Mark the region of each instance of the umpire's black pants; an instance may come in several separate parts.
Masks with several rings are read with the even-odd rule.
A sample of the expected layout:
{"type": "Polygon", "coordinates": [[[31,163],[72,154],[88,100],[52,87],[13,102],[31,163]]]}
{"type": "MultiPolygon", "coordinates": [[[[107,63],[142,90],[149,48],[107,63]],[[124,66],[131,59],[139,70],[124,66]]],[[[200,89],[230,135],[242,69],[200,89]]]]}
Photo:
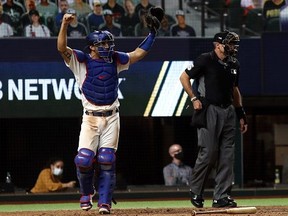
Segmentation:
{"type": "Polygon", "coordinates": [[[198,129],[198,142],[199,150],[198,157],[192,172],[192,178],[190,184],[190,189],[194,194],[201,195],[204,193],[204,186],[212,169],[216,168],[215,185],[213,199],[220,199],[229,196],[234,177],[233,170],[234,159],[235,131],[235,112],[233,104],[226,108],[222,108],[214,105],[209,105],[207,112],[207,128],[202,128],[198,129]]]}

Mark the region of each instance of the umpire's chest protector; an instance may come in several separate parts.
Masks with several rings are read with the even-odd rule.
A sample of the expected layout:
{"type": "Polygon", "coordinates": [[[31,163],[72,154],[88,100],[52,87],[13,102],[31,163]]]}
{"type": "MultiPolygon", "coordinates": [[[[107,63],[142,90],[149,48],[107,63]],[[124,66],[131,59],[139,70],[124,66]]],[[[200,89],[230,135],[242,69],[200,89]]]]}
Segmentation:
{"type": "Polygon", "coordinates": [[[87,70],[86,78],[82,84],[82,92],[87,100],[91,103],[97,105],[107,105],[111,104],[115,101],[118,96],[118,78],[116,61],[113,61],[113,63],[108,63],[101,59],[99,60],[92,59],[89,55],[85,55],[85,60],[84,60],[86,64],[87,70]]]}

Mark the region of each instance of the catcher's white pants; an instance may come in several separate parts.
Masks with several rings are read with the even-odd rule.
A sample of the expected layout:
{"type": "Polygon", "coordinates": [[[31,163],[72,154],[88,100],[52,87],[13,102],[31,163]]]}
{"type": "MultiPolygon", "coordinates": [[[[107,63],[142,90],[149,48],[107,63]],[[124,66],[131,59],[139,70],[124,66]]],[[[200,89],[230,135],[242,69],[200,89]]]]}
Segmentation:
{"type": "Polygon", "coordinates": [[[80,132],[78,150],[82,148],[86,148],[92,150],[96,155],[98,149],[103,147],[108,148],[112,148],[116,151],[118,147],[119,134],[120,128],[120,121],[119,112],[118,112],[110,116],[106,117],[91,116],[84,113],[82,117],[81,131],[80,132]]]}

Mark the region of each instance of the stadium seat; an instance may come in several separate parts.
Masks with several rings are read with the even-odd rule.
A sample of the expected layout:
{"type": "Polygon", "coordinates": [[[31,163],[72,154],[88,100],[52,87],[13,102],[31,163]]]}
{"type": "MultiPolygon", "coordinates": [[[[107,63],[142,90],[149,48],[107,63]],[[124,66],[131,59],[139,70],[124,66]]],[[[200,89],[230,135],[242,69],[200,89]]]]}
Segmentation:
{"type": "Polygon", "coordinates": [[[228,29],[233,30],[237,32],[240,32],[242,27],[243,22],[243,18],[244,10],[241,6],[241,4],[240,6],[241,0],[231,0],[230,7],[229,5],[228,11],[228,15],[226,25],[228,29]]]}
{"type": "Polygon", "coordinates": [[[245,19],[242,30],[243,30],[243,35],[250,36],[260,36],[263,30],[263,23],[262,8],[254,8],[249,11],[245,19]]]}
{"type": "Polygon", "coordinates": [[[225,5],[225,0],[209,0],[205,1],[207,11],[207,15],[209,19],[210,17],[211,16],[215,16],[220,17],[222,15],[225,5]]]}
{"type": "Polygon", "coordinates": [[[280,30],[280,21],[279,17],[274,17],[276,18],[272,18],[267,21],[265,31],[268,32],[279,32],[280,30]]]}

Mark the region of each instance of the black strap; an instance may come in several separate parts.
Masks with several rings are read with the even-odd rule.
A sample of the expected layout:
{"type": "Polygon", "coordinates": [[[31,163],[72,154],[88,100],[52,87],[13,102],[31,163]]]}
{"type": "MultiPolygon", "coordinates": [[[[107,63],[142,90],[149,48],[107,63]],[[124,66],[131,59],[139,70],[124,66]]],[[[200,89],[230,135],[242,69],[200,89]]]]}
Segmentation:
{"type": "MultiPolygon", "coordinates": [[[[90,115],[102,117],[106,117],[111,116],[114,112],[114,110],[110,110],[105,112],[89,111],[86,110],[85,113],[86,115],[90,115]]],[[[115,113],[119,112],[119,110],[120,109],[116,108],[115,113]]]]}

